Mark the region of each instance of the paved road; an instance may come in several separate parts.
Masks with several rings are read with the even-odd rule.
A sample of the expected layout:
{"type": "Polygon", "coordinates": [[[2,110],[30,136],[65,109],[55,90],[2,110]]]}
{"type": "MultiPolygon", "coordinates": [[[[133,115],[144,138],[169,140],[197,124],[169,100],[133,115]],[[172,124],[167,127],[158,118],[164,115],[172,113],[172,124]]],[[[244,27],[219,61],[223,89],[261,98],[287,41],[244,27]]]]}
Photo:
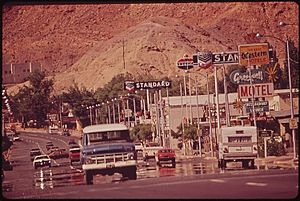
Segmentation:
{"type": "MultiPolygon", "coordinates": [[[[29,156],[29,150],[34,147],[39,146],[46,152],[45,146],[46,142],[51,140],[56,145],[63,147],[67,147],[68,137],[60,136],[53,136],[46,134],[21,134],[22,142],[15,142],[13,154],[14,164],[14,170],[10,172],[4,172],[6,177],[2,188],[8,192],[3,192],[4,197],[11,198],[68,198],[72,199],[83,198],[201,198],[267,198],[292,198],[297,195],[298,189],[298,169],[284,169],[240,171],[211,171],[206,174],[193,175],[189,176],[186,172],[174,175],[174,169],[164,168],[163,177],[141,177],[141,173],[138,180],[132,181],[125,181],[118,179],[114,182],[101,182],[112,178],[97,178],[94,185],[90,186],[84,185],[83,174],[80,170],[80,165],[70,166],[67,159],[61,159],[54,161],[51,168],[42,168],[35,171],[32,167],[29,156]]],[[[161,169],[157,170],[153,165],[147,173],[161,173],[161,169]]],[[[187,165],[193,166],[189,162],[187,165]]]]}

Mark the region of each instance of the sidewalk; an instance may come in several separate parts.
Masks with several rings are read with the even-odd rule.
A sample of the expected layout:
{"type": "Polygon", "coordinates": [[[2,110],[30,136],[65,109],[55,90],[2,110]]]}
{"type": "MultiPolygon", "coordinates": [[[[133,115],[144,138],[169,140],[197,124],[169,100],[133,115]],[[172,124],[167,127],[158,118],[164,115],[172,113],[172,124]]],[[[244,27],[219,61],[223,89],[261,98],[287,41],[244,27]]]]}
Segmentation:
{"type": "MultiPolygon", "coordinates": [[[[259,165],[272,164],[272,163],[275,165],[288,165],[294,167],[298,166],[299,159],[298,158],[294,160],[293,155],[293,153],[287,153],[286,155],[282,156],[269,156],[266,158],[256,158],[255,160],[255,164],[259,165]]],[[[204,154],[206,155],[201,157],[198,155],[183,155],[182,153],[178,152],[176,155],[177,159],[180,160],[184,161],[199,160],[204,160],[208,161],[210,160],[214,162],[217,162],[218,159],[216,157],[212,157],[208,155],[210,154],[204,154]]]]}

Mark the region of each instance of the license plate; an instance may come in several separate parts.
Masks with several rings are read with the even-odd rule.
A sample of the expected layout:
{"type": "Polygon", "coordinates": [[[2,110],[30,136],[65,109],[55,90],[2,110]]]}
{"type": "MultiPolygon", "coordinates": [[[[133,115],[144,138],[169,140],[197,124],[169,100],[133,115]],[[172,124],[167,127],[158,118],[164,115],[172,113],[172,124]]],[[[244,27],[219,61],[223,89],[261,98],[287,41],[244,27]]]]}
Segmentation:
{"type": "Polygon", "coordinates": [[[108,164],[107,163],[106,168],[114,168],[116,166],[113,164],[108,164]]]}

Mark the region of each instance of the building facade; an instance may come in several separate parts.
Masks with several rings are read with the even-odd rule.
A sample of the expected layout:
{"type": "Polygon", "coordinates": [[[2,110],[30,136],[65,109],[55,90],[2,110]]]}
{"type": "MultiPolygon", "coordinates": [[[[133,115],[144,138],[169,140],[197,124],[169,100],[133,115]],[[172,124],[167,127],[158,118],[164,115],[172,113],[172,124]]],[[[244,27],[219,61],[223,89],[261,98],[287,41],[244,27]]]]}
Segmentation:
{"type": "Polygon", "coordinates": [[[34,70],[42,71],[42,68],[40,64],[38,63],[34,63],[30,62],[28,63],[8,64],[6,64],[2,65],[2,83],[3,85],[12,84],[16,84],[24,82],[32,72],[36,71],[34,70]]]}

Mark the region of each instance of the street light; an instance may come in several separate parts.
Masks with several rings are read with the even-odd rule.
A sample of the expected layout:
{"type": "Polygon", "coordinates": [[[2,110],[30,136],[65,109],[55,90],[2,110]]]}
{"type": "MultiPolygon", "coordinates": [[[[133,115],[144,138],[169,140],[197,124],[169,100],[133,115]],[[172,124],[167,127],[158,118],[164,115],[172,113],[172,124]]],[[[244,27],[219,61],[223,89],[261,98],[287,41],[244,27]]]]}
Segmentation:
{"type": "MultiPolygon", "coordinates": [[[[194,72],[191,72],[191,73],[202,76],[202,77],[206,78],[206,84],[207,98],[208,106],[209,124],[210,130],[209,129],[210,138],[210,145],[211,155],[213,158],[213,151],[212,134],[212,126],[211,119],[210,102],[209,85],[208,77],[208,73],[206,73],[205,77],[203,74],[194,72]]],[[[198,105],[198,94],[196,91],[197,95],[196,93],[197,99],[197,112],[198,110],[197,116],[199,116],[199,112],[198,105]]],[[[201,146],[200,137],[199,135],[199,137],[199,150],[201,146]]],[[[199,122],[199,117],[198,118],[198,131],[199,129],[199,125],[200,127],[199,122]]],[[[202,151],[198,152],[201,153],[201,152],[202,151]]]]}
{"type": "MultiPolygon", "coordinates": [[[[290,51],[289,46],[289,39],[287,35],[286,36],[286,41],[285,41],[280,38],[273,36],[264,36],[257,32],[256,37],[268,37],[276,39],[282,42],[286,45],[286,50],[287,62],[288,72],[289,88],[290,104],[291,119],[294,119],[294,114],[293,101],[292,90],[291,75],[290,58],[290,54],[289,56],[290,51]]],[[[297,159],[296,154],[295,145],[296,147],[295,138],[295,129],[292,129],[293,147],[294,159],[297,159]]],[[[283,22],[279,22],[279,26],[294,25],[292,24],[287,24],[283,22]]]]}

